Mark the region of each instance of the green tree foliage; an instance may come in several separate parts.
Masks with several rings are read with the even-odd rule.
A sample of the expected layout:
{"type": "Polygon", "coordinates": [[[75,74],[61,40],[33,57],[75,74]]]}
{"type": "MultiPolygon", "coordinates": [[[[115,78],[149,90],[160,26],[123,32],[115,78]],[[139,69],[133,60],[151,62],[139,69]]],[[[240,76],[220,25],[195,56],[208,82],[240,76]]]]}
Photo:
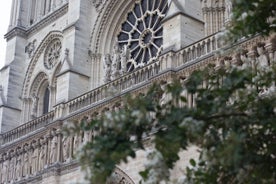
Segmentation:
{"type": "MultiPolygon", "coordinates": [[[[116,165],[123,161],[127,163],[127,158],[136,156],[135,151],[139,149],[145,149],[145,139],[151,137],[155,149],[149,155],[149,162],[140,174],[144,179],[142,183],[158,184],[162,181],[171,183],[168,172],[179,159],[179,153],[192,145],[196,145],[199,149],[199,159],[190,160],[190,166],[182,175],[186,177],[179,183],[194,183],[198,184],[205,183],[276,183],[276,130],[276,94],[275,90],[276,72],[276,64],[272,65],[264,70],[254,70],[250,67],[244,68],[234,66],[227,68],[217,68],[208,65],[204,70],[196,71],[184,82],[177,80],[167,85],[165,91],[160,89],[160,85],[154,85],[147,93],[136,96],[129,96],[123,99],[123,107],[116,111],[108,112],[100,118],[95,119],[90,122],[84,122],[73,129],[77,131],[94,131],[93,140],[84,145],[79,155],[81,163],[88,170],[91,183],[104,183],[114,170],[116,165]],[[195,106],[190,107],[186,104],[187,100],[183,94],[195,95],[195,106]],[[161,96],[165,93],[171,99],[160,104],[161,96]]],[[[233,37],[238,38],[259,33],[265,35],[275,31],[275,11],[276,5],[274,0],[233,0],[233,18],[230,31],[233,37]]]]}
{"type": "Polygon", "coordinates": [[[231,41],[235,41],[243,36],[248,37],[253,36],[257,34],[268,35],[273,32],[276,32],[276,0],[232,0],[233,10],[231,23],[229,25],[229,32],[230,30],[229,38],[234,39],[231,41]]]}
{"type": "Polygon", "coordinates": [[[81,162],[91,170],[91,183],[104,183],[106,179],[112,172],[116,165],[123,161],[127,162],[127,157],[135,157],[136,149],[145,149],[145,138],[151,136],[156,150],[154,154],[158,154],[158,167],[149,167],[140,174],[145,178],[145,183],[158,183],[162,181],[169,181],[169,176],[161,173],[169,173],[169,169],[173,168],[175,163],[179,159],[178,152],[187,149],[188,145],[196,145],[199,149],[200,157],[197,161],[191,160],[192,167],[187,167],[185,183],[275,183],[276,161],[275,157],[276,149],[276,94],[275,90],[276,68],[272,68],[256,73],[251,68],[241,69],[237,67],[214,69],[214,66],[208,66],[204,70],[194,72],[184,84],[176,81],[166,87],[166,93],[172,99],[160,106],[160,95],[163,91],[155,84],[147,94],[136,97],[128,97],[124,102],[124,107],[117,111],[109,112],[104,116],[89,123],[82,123],[80,128],[84,131],[91,130],[98,132],[94,139],[83,147],[80,156],[81,162]],[[183,93],[196,94],[196,106],[188,107],[183,93]]]}

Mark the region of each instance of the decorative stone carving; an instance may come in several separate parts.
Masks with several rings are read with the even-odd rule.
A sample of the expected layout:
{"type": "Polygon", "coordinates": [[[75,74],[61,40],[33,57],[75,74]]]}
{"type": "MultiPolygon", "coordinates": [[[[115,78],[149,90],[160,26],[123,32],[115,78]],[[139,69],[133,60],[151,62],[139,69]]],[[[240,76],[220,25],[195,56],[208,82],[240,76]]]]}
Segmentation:
{"type": "Polygon", "coordinates": [[[69,161],[71,156],[70,153],[71,137],[63,137],[62,142],[62,148],[63,162],[67,162],[69,161]]]}
{"type": "Polygon", "coordinates": [[[15,180],[20,180],[22,176],[22,171],[21,167],[22,169],[22,164],[21,155],[18,155],[16,160],[15,173],[15,180]]]}
{"type": "Polygon", "coordinates": [[[36,39],[34,40],[33,41],[28,43],[28,44],[25,48],[25,53],[27,53],[29,58],[32,58],[36,48],[36,41],[37,43],[36,39]]]}
{"type": "Polygon", "coordinates": [[[225,5],[226,13],[225,11],[226,15],[226,21],[230,21],[232,12],[233,5],[232,4],[232,0],[226,0],[225,5]]]}
{"type": "Polygon", "coordinates": [[[168,84],[166,81],[161,81],[160,85],[162,92],[163,92],[160,100],[160,104],[161,106],[167,103],[171,100],[172,100],[172,97],[170,93],[169,92],[168,94],[166,89],[168,84]]]}
{"type": "Polygon", "coordinates": [[[57,151],[58,141],[57,136],[54,136],[51,141],[50,156],[50,164],[54,164],[57,160],[57,153],[58,149],[57,151]]]}
{"type": "Polygon", "coordinates": [[[265,44],[263,43],[258,43],[257,46],[257,52],[258,56],[256,60],[257,61],[256,65],[257,69],[262,70],[266,69],[269,65],[269,62],[268,57],[265,52],[265,47],[264,49],[265,44]]]}
{"type": "Polygon", "coordinates": [[[114,172],[112,174],[110,178],[108,179],[107,184],[134,184],[134,183],[130,177],[128,175],[118,168],[116,168],[114,172]]]}
{"type": "Polygon", "coordinates": [[[248,58],[247,53],[249,52],[246,50],[242,50],[240,54],[240,59],[242,63],[242,68],[252,67],[252,65],[249,59],[248,58]]]}
{"type": "Polygon", "coordinates": [[[32,94],[32,98],[31,96],[32,100],[32,105],[31,116],[33,119],[37,117],[37,113],[38,103],[39,98],[35,95],[37,94],[32,94]]]}
{"type": "Polygon", "coordinates": [[[8,181],[13,181],[15,178],[15,170],[16,158],[13,154],[9,164],[9,170],[8,177],[8,181]]]}
{"type": "Polygon", "coordinates": [[[79,136],[77,135],[74,136],[73,147],[73,156],[75,157],[77,155],[77,151],[79,148],[80,143],[79,136]]]}
{"type": "Polygon", "coordinates": [[[93,132],[91,131],[85,131],[84,134],[84,138],[83,142],[84,144],[92,140],[93,134],[93,132]]]}
{"type": "Polygon", "coordinates": [[[120,63],[121,59],[120,58],[120,49],[118,44],[116,43],[114,46],[113,54],[112,59],[111,77],[111,80],[113,80],[117,79],[120,75],[120,67],[121,69],[120,63]]]}
{"type": "Polygon", "coordinates": [[[92,0],[92,3],[94,7],[95,7],[97,12],[102,8],[102,6],[106,0],[92,0]]]}
{"type": "Polygon", "coordinates": [[[61,43],[62,42],[58,39],[54,39],[48,46],[45,51],[44,65],[46,69],[52,69],[58,62],[60,58],[61,48],[62,48],[61,43]]]}
{"type": "Polygon", "coordinates": [[[62,62],[62,66],[60,72],[61,73],[67,71],[71,69],[71,63],[69,57],[69,49],[67,48],[65,49],[64,58],[62,62]]]}
{"type": "Polygon", "coordinates": [[[23,177],[28,177],[29,175],[29,155],[27,150],[24,154],[24,159],[23,170],[23,174],[22,172],[23,177]]]}
{"type": "MultiPolygon", "coordinates": [[[[62,33],[58,31],[53,31],[47,35],[44,40],[38,47],[36,53],[30,62],[29,65],[28,69],[27,69],[25,78],[23,84],[23,92],[22,97],[24,98],[29,96],[29,92],[33,82],[31,79],[34,75],[35,69],[39,59],[41,55],[45,54],[45,51],[48,47],[52,40],[57,39],[59,40],[62,39],[62,33]]],[[[45,55],[43,56],[46,57],[45,55]]],[[[45,61],[45,58],[44,59],[45,61]]]]}
{"type": "Polygon", "coordinates": [[[41,171],[43,170],[46,164],[46,145],[44,144],[42,144],[39,151],[39,159],[38,166],[38,170],[41,171]]]}
{"type": "Polygon", "coordinates": [[[32,152],[32,157],[31,162],[30,166],[31,164],[31,173],[29,174],[34,174],[32,175],[36,174],[37,170],[38,172],[38,161],[39,151],[37,147],[35,147],[32,152]]]}
{"type": "MultiPolygon", "coordinates": [[[[148,63],[153,61],[160,55],[162,47],[163,37],[163,29],[160,21],[164,18],[166,13],[168,9],[168,2],[164,0],[154,1],[146,0],[144,4],[142,1],[137,2],[134,7],[132,11],[129,12],[127,18],[122,24],[121,31],[118,36],[118,42],[120,47],[127,45],[130,49],[130,56],[135,62],[135,67],[141,67],[148,63]],[[148,2],[152,5],[147,6],[148,2]]],[[[129,67],[127,70],[130,71],[129,67]]]]}
{"type": "Polygon", "coordinates": [[[104,72],[105,72],[104,77],[104,82],[107,83],[111,81],[111,66],[112,62],[109,54],[107,54],[103,56],[104,72]]]}
{"type": "Polygon", "coordinates": [[[128,73],[127,66],[127,62],[129,61],[130,57],[130,51],[127,45],[123,45],[122,49],[121,50],[121,57],[120,55],[121,61],[121,73],[122,75],[126,73],[127,71],[128,73]]]}
{"type": "Polygon", "coordinates": [[[8,160],[4,161],[2,165],[2,169],[1,174],[2,172],[2,177],[1,180],[2,178],[2,183],[6,183],[7,182],[8,168],[8,163],[7,162],[9,161],[6,161],[8,160]]]}

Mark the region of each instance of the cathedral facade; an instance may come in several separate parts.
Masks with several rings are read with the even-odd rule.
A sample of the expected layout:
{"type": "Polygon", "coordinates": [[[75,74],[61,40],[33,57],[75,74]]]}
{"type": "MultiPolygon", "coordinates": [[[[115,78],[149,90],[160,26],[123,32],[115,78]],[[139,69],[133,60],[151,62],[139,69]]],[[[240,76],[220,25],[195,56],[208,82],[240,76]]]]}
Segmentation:
{"type": "MultiPolygon", "coordinates": [[[[275,56],[276,47],[275,39],[255,37],[249,40],[244,40],[238,44],[247,52],[238,53],[234,52],[226,57],[221,57],[216,53],[224,46],[218,35],[228,22],[232,6],[230,1],[224,0],[72,0],[13,0],[9,29],[5,37],[7,41],[7,48],[5,65],[0,71],[0,183],[85,183],[83,174],[78,163],[75,158],[76,152],[81,145],[93,138],[93,132],[84,132],[77,136],[63,136],[63,127],[69,124],[87,121],[106,112],[119,108],[121,97],[128,93],[138,94],[146,91],[153,82],[170,81],[174,78],[184,79],[194,70],[210,63],[217,65],[242,64],[246,58],[263,58],[269,63],[275,56]]],[[[138,172],[142,169],[145,158],[145,152],[137,150],[137,159],[132,160],[127,164],[122,164],[117,167],[110,182],[115,183],[139,183],[140,178],[138,172]]],[[[175,170],[172,171],[172,176],[176,178],[181,174],[181,166],[188,164],[189,158],[196,155],[196,148],[192,147],[189,152],[184,152],[175,170]]],[[[187,94],[188,106],[194,106],[194,97],[187,94]]]]}

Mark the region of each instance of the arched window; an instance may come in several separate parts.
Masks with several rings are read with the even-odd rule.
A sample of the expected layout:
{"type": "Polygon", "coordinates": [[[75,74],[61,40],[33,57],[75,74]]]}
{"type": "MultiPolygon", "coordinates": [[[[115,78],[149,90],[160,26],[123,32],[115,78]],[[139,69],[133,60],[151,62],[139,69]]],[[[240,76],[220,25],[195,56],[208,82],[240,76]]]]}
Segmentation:
{"type": "Polygon", "coordinates": [[[50,95],[50,91],[48,87],[45,89],[45,90],[43,98],[43,114],[45,114],[49,112],[49,105],[50,95]]]}

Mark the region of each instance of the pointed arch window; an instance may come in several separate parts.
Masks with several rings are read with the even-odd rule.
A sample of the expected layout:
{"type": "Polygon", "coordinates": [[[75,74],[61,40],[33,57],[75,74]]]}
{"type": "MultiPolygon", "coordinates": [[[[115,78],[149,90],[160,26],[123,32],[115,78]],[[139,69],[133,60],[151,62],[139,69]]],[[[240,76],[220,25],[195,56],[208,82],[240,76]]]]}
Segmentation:
{"type": "Polygon", "coordinates": [[[50,100],[49,102],[50,98],[50,91],[48,87],[45,89],[45,90],[43,98],[43,114],[45,114],[49,112],[49,104],[50,100]]]}

